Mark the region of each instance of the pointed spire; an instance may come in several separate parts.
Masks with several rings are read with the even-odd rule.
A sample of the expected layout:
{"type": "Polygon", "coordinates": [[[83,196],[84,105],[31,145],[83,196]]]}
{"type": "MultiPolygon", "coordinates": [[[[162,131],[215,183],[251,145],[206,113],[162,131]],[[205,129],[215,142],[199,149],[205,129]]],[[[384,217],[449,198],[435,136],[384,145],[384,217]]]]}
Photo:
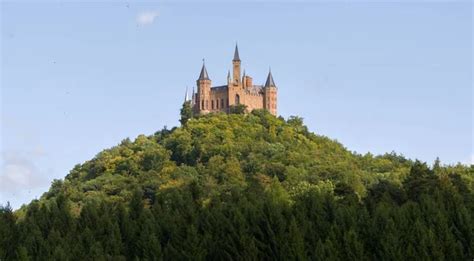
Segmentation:
{"type": "Polygon", "coordinates": [[[203,65],[201,70],[200,75],[198,80],[209,80],[209,78],[206,67],[205,66],[205,61],[203,58],[203,65]]]}
{"type": "Polygon", "coordinates": [[[236,43],[234,55],[233,61],[240,61],[240,59],[239,54],[238,47],[237,43],[236,43]]]}
{"type": "Polygon", "coordinates": [[[186,88],[184,102],[187,102],[189,100],[188,95],[188,86],[186,86],[186,88]]]}
{"type": "Polygon", "coordinates": [[[271,67],[269,70],[269,75],[268,73],[267,79],[265,85],[265,87],[276,87],[276,86],[273,79],[271,71],[271,67]]]}

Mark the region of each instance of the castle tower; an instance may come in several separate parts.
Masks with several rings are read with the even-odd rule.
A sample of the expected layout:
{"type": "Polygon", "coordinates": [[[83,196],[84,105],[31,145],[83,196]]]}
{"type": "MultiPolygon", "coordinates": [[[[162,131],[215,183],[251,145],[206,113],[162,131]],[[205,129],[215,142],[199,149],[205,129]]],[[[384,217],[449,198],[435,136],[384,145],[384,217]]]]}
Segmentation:
{"type": "Polygon", "coordinates": [[[235,85],[239,85],[240,83],[241,62],[239,55],[238,48],[237,44],[236,43],[235,49],[233,61],[232,60],[233,66],[233,80],[235,85]]]}
{"type": "Polygon", "coordinates": [[[198,97],[196,102],[196,106],[198,112],[205,112],[203,113],[209,112],[210,106],[211,85],[211,81],[208,75],[205,65],[204,61],[203,64],[198,81],[197,79],[196,84],[198,88],[198,97]]]}
{"type": "Polygon", "coordinates": [[[264,95],[265,93],[264,102],[264,108],[272,114],[277,116],[277,88],[274,82],[272,74],[270,68],[264,88],[264,95]]]}
{"type": "Polygon", "coordinates": [[[277,115],[277,87],[274,81],[271,71],[269,71],[266,81],[264,85],[254,85],[252,77],[244,70],[242,76],[241,72],[242,68],[237,44],[236,43],[234,54],[232,61],[233,67],[227,74],[227,84],[213,87],[206,68],[204,61],[200,73],[199,77],[196,82],[197,90],[195,94],[193,86],[193,94],[190,100],[188,94],[189,89],[186,90],[185,101],[191,101],[193,111],[196,115],[201,114],[227,112],[228,114],[234,106],[244,105],[247,113],[257,109],[264,109],[273,115],[277,115]]]}

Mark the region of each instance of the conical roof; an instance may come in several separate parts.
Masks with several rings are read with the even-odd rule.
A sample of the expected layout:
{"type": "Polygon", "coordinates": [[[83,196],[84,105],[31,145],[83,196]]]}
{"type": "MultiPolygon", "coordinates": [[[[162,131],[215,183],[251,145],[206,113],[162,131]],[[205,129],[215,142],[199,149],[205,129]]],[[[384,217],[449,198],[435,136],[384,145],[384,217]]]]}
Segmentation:
{"type": "Polygon", "coordinates": [[[201,70],[200,75],[198,80],[209,80],[209,77],[204,62],[201,70]]]}
{"type": "Polygon", "coordinates": [[[235,49],[234,56],[233,60],[236,61],[240,61],[239,53],[237,44],[236,43],[235,49]]]}
{"type": "Polygon", "coordinates": [[[270,69],[268,76],[267,75],[267,79],[265,85],[265,87],[276,87],[276,86],[273,79],[272,74],[270,69]]]}
{"type": "Polygon", "coordinates": [[[189,100],[188,95],[188,86],[186,86],[185,97],[184,98],[184,102],[187,102],[189,100]]]}

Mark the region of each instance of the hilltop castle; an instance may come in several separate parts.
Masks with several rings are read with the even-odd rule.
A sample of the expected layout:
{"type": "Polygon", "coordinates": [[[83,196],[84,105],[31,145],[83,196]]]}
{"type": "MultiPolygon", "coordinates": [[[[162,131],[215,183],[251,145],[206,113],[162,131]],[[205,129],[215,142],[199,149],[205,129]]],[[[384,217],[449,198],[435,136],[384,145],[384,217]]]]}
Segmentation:
{"type": "Polygon", "coordinates": [[[271,71],[269,71],[265,85],[254,85],[251,77],[244,72],[241,77],[241,61],[239,55],[238,47],[236,44],[233,61],[233,70],[232,77],[229,70],[226,85],[216,86],[212,87],[210,79],[204,63],[203,64],[198,80],[196,81],[197,87],[197,93],[193,92],[191,101],[191,105],[195,114],[205,114],[211,112],[224,112],[229,113],[231,106],[240,105],[246,105],[249,112],[255,109],[265,109],[275,116],[277,113],[277,89],[272,76],[271,71]]]}

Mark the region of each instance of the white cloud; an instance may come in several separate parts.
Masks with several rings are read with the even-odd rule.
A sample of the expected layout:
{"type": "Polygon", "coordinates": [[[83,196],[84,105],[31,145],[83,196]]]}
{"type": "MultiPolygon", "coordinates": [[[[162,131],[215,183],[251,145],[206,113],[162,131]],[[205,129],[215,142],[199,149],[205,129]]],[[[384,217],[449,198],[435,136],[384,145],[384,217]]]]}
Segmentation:
{"type": "Polygon", "coordinates": [[[141,13],[137,15],[136,20],[137,24],[143,26],[149,25],[153,23],[158,15],[158,12],[156,11],[144,11],[146,12],[141,12],[141,13]]]}
{"type": "Polygon", "coordinates": [[[12,184],[16,186],[20,186],[24,187],[29,186],[31,181],[32,181],[31,177],[33,176],[33,169],[28,166],[18,165],[14,164],[10,164],[6,166],[5,167],[5,173],[3,177],[1,178],[4,184],[12,184]]]}
{"type": "Polygon", "coordinates": [[[26,155],[22,155],[19,153],[13,153],[11,152],[7,153],[3,152],[3,161],[0,168],[0,193],[11,193],[18,192],[24,190],[29,190],[38,188],[44,186],[48,184],[47,180],[43,176],[33,162],[26,157],[26,155]]]}

